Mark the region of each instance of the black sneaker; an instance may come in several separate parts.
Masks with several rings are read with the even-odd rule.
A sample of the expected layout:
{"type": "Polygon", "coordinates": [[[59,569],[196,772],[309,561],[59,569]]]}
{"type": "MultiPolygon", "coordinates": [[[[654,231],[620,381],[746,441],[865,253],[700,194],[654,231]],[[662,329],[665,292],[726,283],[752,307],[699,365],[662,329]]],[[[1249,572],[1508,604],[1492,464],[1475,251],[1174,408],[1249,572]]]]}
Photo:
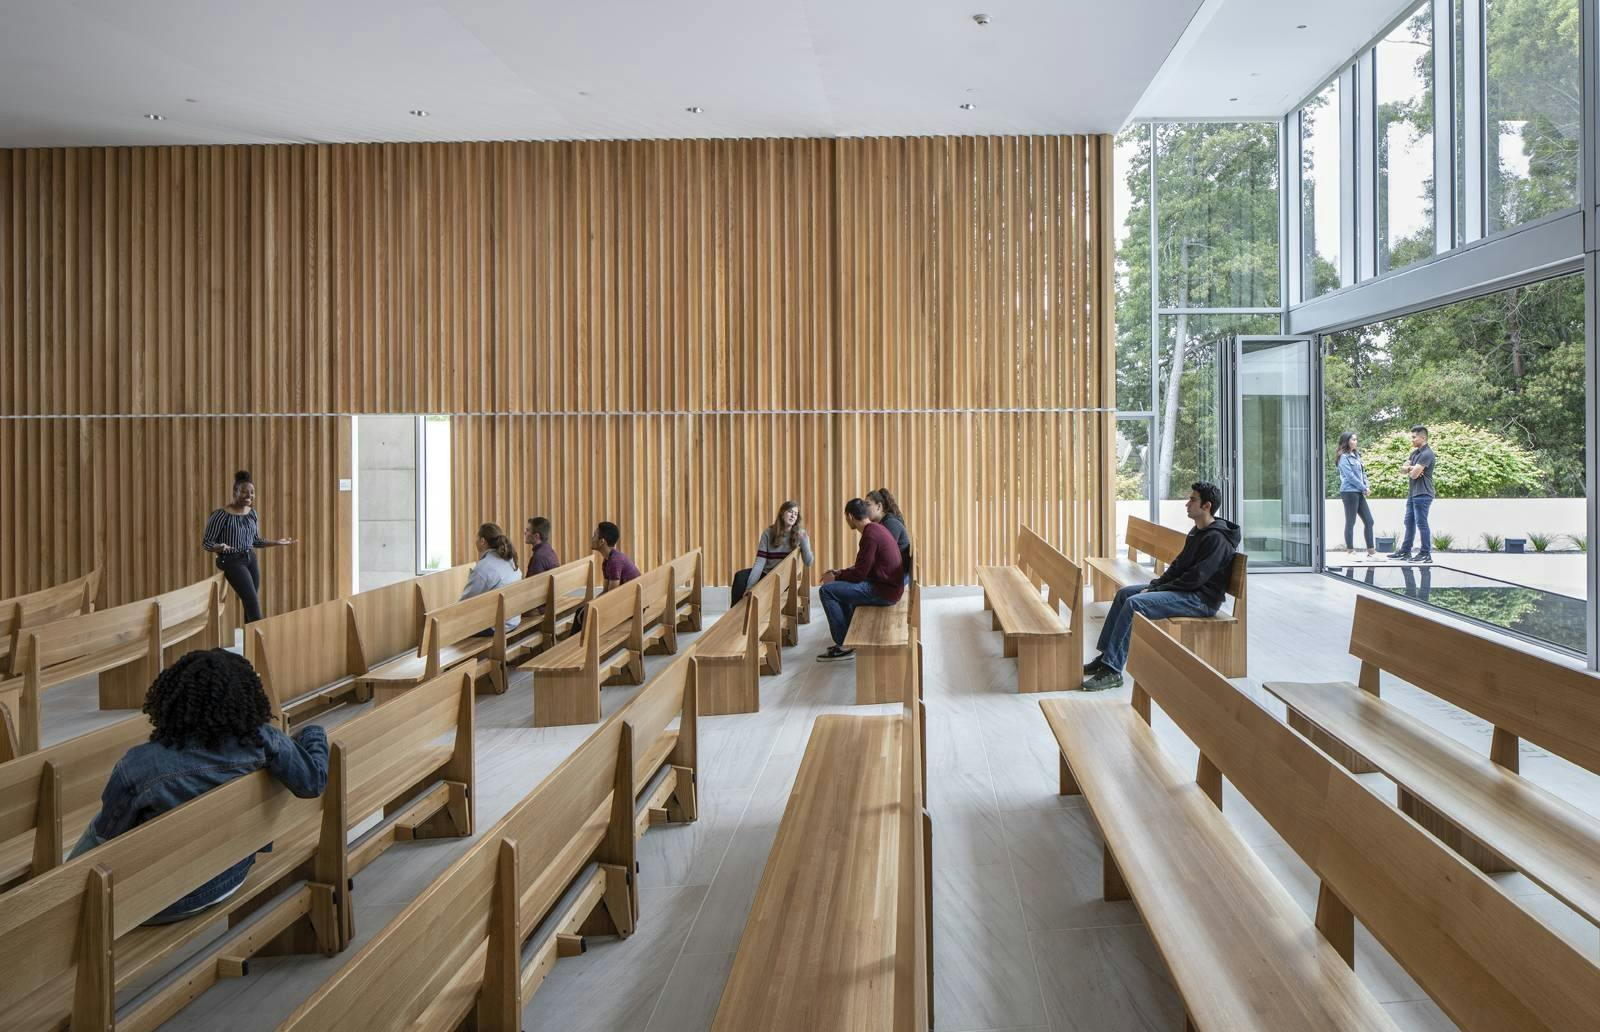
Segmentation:
{"type": "Polygon", "coordinates": [[[1124,682],[1122,673],[1107,667],[1100,672],[1086,679],[1082,685],[1082,690],[1086,692],[1098,692],[1121,687],[1124,682]]]}
{"type": "Polygon", "coordinates": [[[1094,675],[1103,670],[1107,669],[1102,659],[1098,657],[1083,666],[1083,673],[1086,678],[1094,675]]]}
{"type": "Polygon", "coordinates": [[[1393,559],[1408,560],[1410,558],[1408,553],[1403,551],[1388,553],[1387,558],[1393,559]]]}
{"type": "Polygon", "coordinates": [[[816,657],[818,661],[826,661],[843,660],[853,658],[854,650],[847,649],[843,649],[837,646],[831,646],[828,650],[816,657]]]}
{"type": "Polygon", "coordinates": [[[1431,554],[1421,554],[1414,557],[1412,561],[1422,564],[1430,564],[1433,562],[1431,554]]]}

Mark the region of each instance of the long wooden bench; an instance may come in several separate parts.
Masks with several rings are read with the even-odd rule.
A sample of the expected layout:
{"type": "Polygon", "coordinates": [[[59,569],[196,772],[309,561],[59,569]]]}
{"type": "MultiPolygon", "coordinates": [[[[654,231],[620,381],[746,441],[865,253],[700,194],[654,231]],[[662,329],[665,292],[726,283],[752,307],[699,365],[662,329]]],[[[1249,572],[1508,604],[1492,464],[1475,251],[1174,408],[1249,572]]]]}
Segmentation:
{"type": "Polygon", "coordinates": [[[1140,616],[1135,622],[1129,668],[1144,693],[1132,706],[1115,699],[1072,697],[1040,702],[1062,751],[1062,790],[1083,794],[1105,838],[1105,898],[1134,898],[1196,1029],[1393,1029],[1391,1019],[1355,976],[1355,921],[1359,920],[1456,1024],[1467,1030],[1600,1028],[1600,969],[1479,873],[1288,728],[1155,624],[1140,616]],[[1315,920],[1310,919],[1220,813],[1224,778],[1274,828],[1321,882],[1315,920]],[[1197,745],[1201,758],[1193,780],[1162,752],[1149,723],[1151,699],[1197,745]]]}
{"type": "MultiPolygon", "coordinates": [[[[1176,617],[1160,621],[1183,643],[1228,677],[1244,677],[1247,672],[1248,640],[1247,610],[1248,556],[1241,551],[1235,556],[1226,593],[1233,598],[1231,609],[1222,610],[1210,617],[1176,617]]],[[[1087,559],[1093,601],[1109,601],[1122,587],[1150,582],[1180,554],[1188,536],[1183,532],[1130,516],[1127,525],[1127,557],[1096,557],[1087,559]],[[1139,563],[1140,554],[1151,557],[1154,570],[1139,563]]]]}
{"type": "Polygon", "coordinates": [[[906,645],[899,716],[826,715],[817,718],[738,947],[712,1028],[714,1032],[762,1032],[860,1029],[878,1032],[925,1032],[932,1027],[931,896],[931,825],[926,809],[919,648],[914,639],[906,645]]]}
{"type": "Polygon", "coordinates": [[[264,769],[214,789],[0,896],[0,1027],[11,1029],[90,1028],[139,1032],[155,1028],[212,984],[247,972],[249,958],[265,949],[332,953],[345,947],[355,932],[349,896],[355,875],[394,841],[444,833],[471,834],[472,694],[470,681],[463,674],[444,677],[347,723],[331,733],[328,787],[321,798],[296,798],[264,769]],[[162,926],[142,923],[267,843],[239,891],[199,915],[162,926]],[[117,993],[151,973],[156,980],[118,1005],[117,993]],[[381,810],[388,817],[352,841],[349,834],[381,810]]]}
{"type": "Polygon", "coordinates": [[[386,665],[382,679],[369,682],[377,703],[382,704],[447,670],[465,665],[475,684],[487,675],[497,695],[506,691],[506,671],[491,659],[491,652],[506,650],[505,603],[499,591],[448,604],[428,615],[419,654],[386,665]],[[478,635],[483,630],[493,631],[488,637],[478,635]]]}
{"type": "Polygon", "coordinates": [[[139,709],[150,684],[168,657],[193,648],[213,647],[220,642],[222,579],[219,573],[193,585],[146,600],[39,625],[24,632],[14,659],[19,675],[0,685],[0,719],[15,726],[14,741],[8,732],[0,742],[0,761],[38,749],[41,742],[41,708],[43,692],[87,675],[98,674],[100,709],[139,709]]]}
{"type": "Polygon", "coordinates": [[[1600,922],[1600,820],[1519,774],[1519,746],[1524,740],[1591,772],[1600,773],[1600,677],[1539,658],[1499,642],[1363,596],[1357,598],[1349,651],[1361,661],[1359,684],[1266,682],[1264,689],[1287,704],[1290,725],[1342,763],[1359,771],[1378,770],[1397,784],[1398,807],[1483,871],[1518,870],[1592,923],[1600,922]],[[1489,755],[1484,756],[1380,696],[1380,672],[1386,672],[1493,725],[1489,755]]]}
{"type": "Polygon", "coordinates": [[[599,722],[601,718],[600,688],[607,683],[642,684],[644,677],[643,655],[653,651],[676,652],[679,625],[698,626],[701,611],[693,593],[698,591],[700,552],[695,549],[587,603],[581,632],[517,666],[533,671],[533,725],[542,727],[599,722]]]}
{"type": "Polygon", "coordinates": [[[59,585],[0,601],[0,681],[12,675],[12,659],[19,644],[22,630],[93,611],[100,580],[100,570],[96,567],[87,574],[59,585]]]}
{"type": "Polygon", "coordinates": [[[502,589],[507,618],[520,617],[521,621],[515,630],[507,633],[503,646],[497,639],[490,658],[507,669],[553,646],[569,634],[574,616],[595,596],[599,566],[593,553],[549,571],[524,578],[502,589]]]}
{"type": "Polygon", "coordinates": [[[907,645],[917,638],[920,625],[920,588],[914,578],[893,606],[858,606],[853,612],[844,647],[855,651],[856,704],[874,704],[898,701],[905,681],[907,645]]]}
{"type": "Polygon", "coordinates": [[[699,701],[702,714],[709,715],[755,712],[759,711],[759,676],[781,672],[781,647],[789,640],[790,620],[796,613],[794,600],[802,566],[797,553],[792,553],[767,574],[697,640],[693,648],[699,664],[699,701]]]}
{"type": "Polygon", "coordinates": [[[1083,577],[1078,566],[1024,525],[1018,532],[1015,563],[1007,566],[979,566],[977,573],[983,592],[983,608],[992,612],[993,629],[1003,632],[1003,655],[1018,658],[1018,691],[1022,693],[1069,690],[1078,687],[1082,680],[1074,676],[1075,667],[1084,660],[1083,577]],[[1063,621],[1058,612],[1065,602],[1069,620],[1063,621]],[[1040,597],[1041,582],[1048,590],[1048,602],[1040,597]]]}
{"type": "MultiPolygon", "coordinates": [[[[301,724],[340,704],[370,701],[373,688],[362,678],[420,655],[427,610],[425,597],[445,597],[453,586],[458,595],[471,567],[461,566],[255,621],[245,631],[244,652],[256,669],[276,713],[286,728],[301,724]]],[[[434,604],[435,610],[448,602],[434,604]]]]}
{"type": "Polygon", "coordinates": [[[127,750],[149,739],[151,728],[147,718],[141,714],[0,764],[0,892],[60,865],[98,810],[102,792],[113,768],[127,750]]]}
{"type": "Polygon", "coordinates": [[[589,936],[633,934],[640,917],[635,874],[637,839],[652,825],[696,820],[696,698],[694,658],[687,652],[656,674],[638,694],[602,724],[562,764],[357,953],[279,1027],[282,1032],[365,1032],[455,1030],[467,1021],[484,1032],[521,1030],[521,1013],[559,959],[584,952],[589,936]]]}

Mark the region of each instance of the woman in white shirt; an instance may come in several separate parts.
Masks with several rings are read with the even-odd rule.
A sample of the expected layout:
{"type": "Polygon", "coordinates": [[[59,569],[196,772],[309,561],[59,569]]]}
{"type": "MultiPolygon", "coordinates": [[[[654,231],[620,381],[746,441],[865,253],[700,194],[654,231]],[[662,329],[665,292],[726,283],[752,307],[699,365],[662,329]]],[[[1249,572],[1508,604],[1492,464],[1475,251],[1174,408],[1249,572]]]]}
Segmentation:
{"type": "MultiPolygon", "coordinates": [[[[460,596],[460,601],[496,590],[520,579],[516,550],[504,531],[495,523],[484,523],[479,528],[475,545],[481,556],[471,571],[467,582],[460,596]]],[[[514,616],[506,622],[506,632],[514,630],[520,622],[520,616],[514,616]]],[[[492,628],[478,633],[481,637],[493,635],[492,628]]]]}

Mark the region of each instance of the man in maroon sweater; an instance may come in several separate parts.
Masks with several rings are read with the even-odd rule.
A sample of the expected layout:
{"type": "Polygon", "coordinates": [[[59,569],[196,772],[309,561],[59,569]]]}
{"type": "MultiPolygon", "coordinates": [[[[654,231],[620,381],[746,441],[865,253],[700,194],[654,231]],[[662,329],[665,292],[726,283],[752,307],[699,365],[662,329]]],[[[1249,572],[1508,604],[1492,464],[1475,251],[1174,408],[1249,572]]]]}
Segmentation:
{"type": "Polygon", "coordinates": [[[870,519],[868,507],[862,499],[856,498],[846,503],[845,512],[850,527],[862,535],[855,564],[848,569],[827,571],[823,576],[820,594],[834,644],[818,657],[820,661],[852,658],[854,652],[843,647],[853,611],[860,606],[887,606],[898,602],[904,589],[904,575],[900,549],[892,533],[870,519]]]}

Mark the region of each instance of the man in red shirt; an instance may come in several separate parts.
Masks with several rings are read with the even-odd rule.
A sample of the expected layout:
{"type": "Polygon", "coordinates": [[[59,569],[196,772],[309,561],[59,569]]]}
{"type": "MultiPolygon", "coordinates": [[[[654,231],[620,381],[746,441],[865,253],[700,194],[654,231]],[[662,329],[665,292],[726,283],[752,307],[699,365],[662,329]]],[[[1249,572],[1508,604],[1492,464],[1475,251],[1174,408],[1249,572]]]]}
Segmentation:
{"type": "Polygon", "coordinates": [[[898,602],[904,589],[904,574],[900,549],[892,533],[871,520],[866,502],[856,497],[847,503],[844,513],[851,528],[862,535],[855,564],[848,569],[827,571],[823,576],[820,594],[834,644],[817,658],[823,661],[853,658],[853,650],[842,648],[853,612],[859,606],[888,606],[898,602]]]}

